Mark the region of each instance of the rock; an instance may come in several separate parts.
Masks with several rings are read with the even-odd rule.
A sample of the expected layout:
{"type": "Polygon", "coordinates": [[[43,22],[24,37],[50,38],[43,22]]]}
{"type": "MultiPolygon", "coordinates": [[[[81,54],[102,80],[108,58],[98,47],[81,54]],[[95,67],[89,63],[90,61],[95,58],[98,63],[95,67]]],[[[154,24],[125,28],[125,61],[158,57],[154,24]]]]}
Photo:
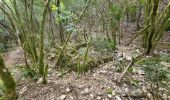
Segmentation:
{"type": "Polygon", "coordinates": [[[85,94],[89,92],[89,88],[85,88],[84,91],[85,94]]]}
{"type": "Polygon", "coordinates": [[[128,93],[129,93],[129,88],[125,88],[125,92],[128,93]]]}
{"type": "Polygon", "coordinates": [[[158,54],[158,51],[154,51],[153,50],[154,54],[158,54]]]}
{"type": "Polygon", "coordinates": [[[100,74],[104,74],[108,72],[104,70],[103,70],[101,70],[97,73],[100,74]]]}
{"type": "Polygon", "coordinates": [[[37,82],[38,84],[43,82],[43,79],[41,78],[39,78],[37,82]]]}
{"type": "Polygon", "coordinates": [[[61,95],[59,98],[59,100],[65,100],[67,96],[65,95],[61,95]]]}
{"type": "Polygon", "coordinates": [[[147,97],[151,99],[152,100],[153,100],[152,94],[151,93],[147,93],[147,97]]]}
{"type": "Polygon", "coordinates": [[[73,100],[75,99],[71,96],[69,96],[69,100],[73,100]]]}
{"type": "Polygon", "coordinates": [[[93,75],[94,77],[97,76],[95,72],[93,75]]]}
{"type": "Polygon", "coordinates": [[[140,51],[139,48],[138,50],[137,48],[136,51],[139,55],[140,51]]]}
{"type": "Polygon", "coordinates": [[[168,100],[170,100],[170,96],[168,96],[168,100]]]}
{"type": "Polygon", "coordinates": [[[126,60],[131,61],[132,60],[132,56],[129,56],[127,55],[125,56],[126,60]]]}
{"type": "Polygon", "coordinates": [[[99,96],[97,96],[97,100],[101,100],[102,98],[99,96]]]}
{"type": "Polygon", "coordinates": [[[68,88],[66,88],[66,92],[68,93],[72,91],[71,90],[68,86],[68,88]]]}
{"type": "Polygon", "coordinates": [[[115,100],[120,100],[122,99],[118,96],[115,96],[115,100]]]}
{"type": "Polygon", "coordinates": [[[108,98],[112,98],[112,94],[107,94],[108,98]]]}
{"type": "Polygon", "coordinates": [[[90,97],[93,98],[95,96],[92,94],[90,94],[90,97]]]}
{"type": "Polygon", "coordinates": [[[117,57],[123,57],[123,52],[118,52],[117,55],[117,57]]]}
{"type": "Polygon", "coordinates": [[[112,96],[115,96],[116,95],[116,91],[114,89],[112,92],[112,96]]]}
{"type": "Polygon", "coordinates": [[[123,58],[121,57],[117,59],[119,60],[117,61],[123,61],[123,58]]]}
{"type": "Polygon", "coordinates": [[[138,74],[141,75],[145,75],[145,72],[142,70],[137,70],[138,74]]]}
{"type": "Polygon", "coordinates": [[[85,86],[83,85],[79,85],[78,88],[81,89],[85,86]]]}
{"type": "Polygon", "coordinates": [[[89,88],[85,88],[81,93],[81,94],[85,95],[83,94],[88,94],[89,92],[89,88]]]}

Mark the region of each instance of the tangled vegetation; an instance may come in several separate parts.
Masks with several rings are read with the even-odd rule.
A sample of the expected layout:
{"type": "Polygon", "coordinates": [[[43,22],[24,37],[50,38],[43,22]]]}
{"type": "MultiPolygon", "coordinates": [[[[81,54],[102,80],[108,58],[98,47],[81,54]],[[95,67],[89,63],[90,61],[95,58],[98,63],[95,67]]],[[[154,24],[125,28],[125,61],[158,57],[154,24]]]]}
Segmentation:
{"type": "MultiPolygon", "coordinates": [[[[126,74],[130,76],[134,74],[134,69],[139,67],[144,71],[145,83],[152,85],[148,88],[154,100],[162,99],[162,95],[160,89],[162,86],[168,90],[168,94],[170,88],[169,83],[170,79],[169,58],[169,48],[160,47],[160,44],[169,46],[170,39],[168,31],[170,24],[170,0],[0,0],[0,52],[3,56],[0,56],[0,75],[2,86],[0,86],[2,93],[2,100],[13,100],[18,98],[18,96],[16,88],[20,82],[17,81],[12,70],[16,67],[19,68],[19,72],[24,79],[25,80],[38,82],[40,79],[42,84],[48,84],[48,79],[50,75],[57,72],[61,73],[62,76],[73,71],[77,73],[77,77],[79,78],[89,72],[93,73],[98,67],[108,63],[113,62],[116,67],[114,73],[119,72],[120,74],[114,82],[120,84],[127,78],[126,74]],[[6,53],[18,48],[22,54],[22,64],[18,65],[12,65],[14,68],[5,65],[5,61],[6,53]],[[166,58],[159,53],[159,51],[166,51],[166,58]]],[[[105,89],[105,91],[108,96],[113,95],[113,89],[109,88],[105,89]]],[[[131,83],[137,84],[138,82],[128,78],[131,83]]],[[[132,97],[128,95],[128,98],[132,97]]],[[[144,97],[149,98],[146,96],[141,96],[144,97]]],[[[151,96],[150,98],[147,100],[151,100],[151,96]]],[[[168,100],[168,96],[167,99],[163,98],[163,99],[168,100]]],[[[61,100],[65,100],[65,98],[61,100]]]]}

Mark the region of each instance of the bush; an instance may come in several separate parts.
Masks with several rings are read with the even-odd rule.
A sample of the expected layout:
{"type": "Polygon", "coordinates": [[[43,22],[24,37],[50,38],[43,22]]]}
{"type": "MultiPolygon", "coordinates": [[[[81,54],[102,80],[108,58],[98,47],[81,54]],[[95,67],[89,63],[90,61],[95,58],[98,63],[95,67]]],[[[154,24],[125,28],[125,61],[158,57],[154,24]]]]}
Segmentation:
{"type": "Polygon", "coordinates": [[[97,38],[93,38],[91,44],[93,46],[94,50],[99,51],[114,51],[115,49],[115,47],[116,43],[115,45],[113,41],[109,41],[108,39],[99,37],[95,37],[97,38]]]}
{"type": "Polygon", "coordinates": [[[169,61],[167,57],[160,56],[153,58],[149,58],[144,61],[143,69],[145,72],[145,76],[148,81],[156,83],[156,82],[160,82],[158,83],[161,84],[165,82],[168,82],[170,78],[170,70],[161,62],[167,63],[169,61]]]}
{"type": "Polygon", "coordinates": [[[150,92],[151,90],[153,94],[156,98],[161,98],[162,96],[160,95],[162,91],[159,89],[162,88],[168,89],[169,87],[168,83],[170,80],[170,69],[169,71],[168,66],[164,65],[169,62],[166,61],[169,61],[167,57],[163,57],[159,56],[158,57],[152,58],[147,58],[144,62],[143,69],[145,73],[145,77],[146,81],[148,81],[150,85],[149,90],[150,88],[150,92]]]}

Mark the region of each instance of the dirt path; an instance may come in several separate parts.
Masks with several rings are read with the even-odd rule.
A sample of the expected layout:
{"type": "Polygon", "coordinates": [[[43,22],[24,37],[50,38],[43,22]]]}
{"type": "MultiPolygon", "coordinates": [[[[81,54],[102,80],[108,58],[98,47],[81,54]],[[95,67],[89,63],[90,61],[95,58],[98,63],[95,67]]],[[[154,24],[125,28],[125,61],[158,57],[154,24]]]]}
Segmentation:
{"type": "Polygon", "coordinates": [[[23,56],[21,49],[17,48],[15,49],[13,49],[8,52],[4,54],[4,58],[6,66],[9,67],[17,65],[20,65],[24,63],[23,56]]]}

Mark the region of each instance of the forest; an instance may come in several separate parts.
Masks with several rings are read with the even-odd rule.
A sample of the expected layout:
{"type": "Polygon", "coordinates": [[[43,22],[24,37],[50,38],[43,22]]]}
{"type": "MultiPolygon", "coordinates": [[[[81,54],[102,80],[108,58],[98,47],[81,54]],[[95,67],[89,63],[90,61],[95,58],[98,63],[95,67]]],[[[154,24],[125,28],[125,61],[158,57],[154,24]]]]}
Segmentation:
{"type": "Polygon", "coordinates": [[[0,0],[0,100],[170,100],[170,0],[0,0]]]}

